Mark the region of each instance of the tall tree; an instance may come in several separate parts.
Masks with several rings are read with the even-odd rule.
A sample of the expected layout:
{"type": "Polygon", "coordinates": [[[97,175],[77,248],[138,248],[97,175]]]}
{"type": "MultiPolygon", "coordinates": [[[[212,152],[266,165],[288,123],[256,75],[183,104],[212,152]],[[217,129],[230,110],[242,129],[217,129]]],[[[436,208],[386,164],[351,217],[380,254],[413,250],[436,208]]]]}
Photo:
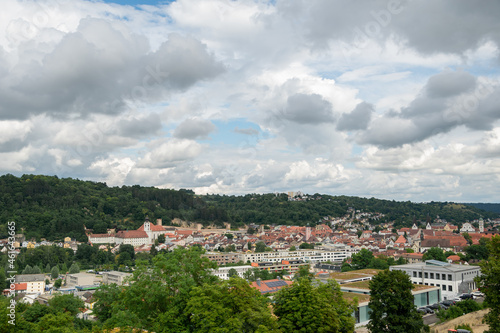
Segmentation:
{"type": "Polygon", "coordinates": [[[444,253],[444,250],[440,248],[436,247],[432,247],[423,254],[422,260],[437,260],[445,262],[447,261],[447,258],[444,253]]]}
{"type": "Polygon", "coordinates": [[[278,292],[274,299],[274,313],[278,318],[278,322],[280,329],[284,332],[302,332],[306,333],[311,332],[337,332],[350,333],[354,331],[354,321],[352,315],[354,310],[353,306],[342,299],[340,288],[336,282],[332,281],[319,287],[313,286],[310,280],[306,279],[302,279],[288,287],[283,289],[278,292]]]}
{"type": "Polygon", "coordinates": [[[372,252],[368,250],[363,248],[357,254],[353,254],[351,257],[352,261],[351,262],[351,267],[356,270],[361,269],[367,268],[370,264],[371,262],[374,258],[374,256],[372,252]]]}
{"type": "Polygon", "coordinates": [[[78,273],[80,272],[80,268],[78,264],[77,263],[73,263],[69,269],[69,274],[73,274],[78,273]]]}
{"type": "Polygon", "coordinates": [[[255,244],[255,252],[265,252],[266,248],[266,244],[264,242],[260,241],[255,244]]]}
{"type": "Polygon", "coordinates": [[[391,271],[385,270],[373,277],[369,284],[370,290],[370,298],[369,307],[371,311],[369,316],[370,320],[367,326],[370,331],[374,333],[406,332],[407,333],[419,333],[423,327],[423,321],[414,304],[414,297],[411,292],[413,285],[409,277],[405,272],[398,270],[391,271]]]}
{"type": "Polygon", "coordinates": [[[57,279],[59,275],[59,268],[56,266],[54,266],[51,270],[51,278],[53,279],[57,279]]]}
{"type": "Polygon", "coordinates": [[[196,287],[192,290],[191,295],[186,307],[186,311],[189,315],[190,326],[194,328],[190,332],[204,332],[208,333],[215,332],[278,332],[277,320],[273,317],[269,308],[268,299],[260,295],[260,292],[253,288],[244,280],[240,278],[231,278],[230,280],[217,284],[207,284],[200,287],[196,287]]]}
{"type": "Polygon", "coordinates": [[[491,310],[485,315],[484,320],[489,326],[487,333],[496,333],[500,332],[500,236],[494,236],[488,244],[489,255],[488,260],[483,261],[479,264],[481,268],[481,275],[475,278],[475,279],[479,286],[481,291],[485,294],[485,303],[491,310]]]}

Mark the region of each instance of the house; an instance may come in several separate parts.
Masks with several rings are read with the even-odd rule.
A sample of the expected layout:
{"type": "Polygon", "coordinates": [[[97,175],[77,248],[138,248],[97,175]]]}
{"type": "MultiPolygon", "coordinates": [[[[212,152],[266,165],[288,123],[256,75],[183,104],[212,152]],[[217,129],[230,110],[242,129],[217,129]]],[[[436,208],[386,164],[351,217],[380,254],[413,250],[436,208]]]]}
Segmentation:
{"type": "Polygon", "coordinates": [[[282,289],[283,288],[293,284],[293,283],[294,282],[290,281],[283,280],[279,278],[278,279],[266,280],[261,281],[260,279],[257,279],[257,281],[251,283],[252,287],[258,289],[261,294],[265,294],[274,293],[282,289]]]}
{"type": "Polygon", "coordinates": [[[103,277],[102,283],[105,284],[114,284],[119,285],[119,286],[124,284],[126,278],[130,277],[133,274],[129,273],[122,272],[116,271],[111,271],[109,272],[104,272],[103,277]]]}
{"type": "Polygon", "coordinates": [[[45,289],[45,275],[43,274],[24,274],[22,275],[17,275],[15,276],[15,280],[16,284],[22,284],[26,283],[26,291],[24,291],[28,294],[39,294],[44,293],[45,289]]]}

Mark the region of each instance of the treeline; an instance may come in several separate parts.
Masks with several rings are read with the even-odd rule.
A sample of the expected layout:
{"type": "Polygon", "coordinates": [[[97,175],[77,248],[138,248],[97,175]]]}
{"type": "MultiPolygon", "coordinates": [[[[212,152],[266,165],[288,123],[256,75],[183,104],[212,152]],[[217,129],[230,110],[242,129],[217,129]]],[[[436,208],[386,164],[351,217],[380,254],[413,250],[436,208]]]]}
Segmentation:
{"type": "Polygon", "coordinates": [[[452,222],[460,223],[479,218],[497,218],[498,213],[484,211],[478,208],[462,204],[435,202],[425,204],[343,196],[311,195],[307,201],[288,201],[287,194],[250,194],[242,196],[213,195],[197,196],[190,190],[161,189],[136,185],[132,186],[110,187],[103,183],[67,178],[61,179],[55,176],[25,175],[18,177],[9,174],[0,176],[0,238],[7,238],[7,221],[15,221],[18,233],[23,232],[27,238],[58,240],[68,236],[79,241],[86,241],[84,226],[101,231],[107,228],[116,228],[120,230],[129,230],[139,228],[147,215],[153,221],[160,217],[166,226],[175,218],[207,225],[212,224],[222,226],[224,222],[229,222],[235,227],[250,223],[270,225],[272,224],[314,226],[325,216],[338,217],[343,216],[350,212],[350,208],[364,212],[375,212],[386,214],[384,218],[371,220],[373,224],[396,221],[395,227],[410,226],[415,222],[423,224],[434,219],[438,216],[452,222]]]}

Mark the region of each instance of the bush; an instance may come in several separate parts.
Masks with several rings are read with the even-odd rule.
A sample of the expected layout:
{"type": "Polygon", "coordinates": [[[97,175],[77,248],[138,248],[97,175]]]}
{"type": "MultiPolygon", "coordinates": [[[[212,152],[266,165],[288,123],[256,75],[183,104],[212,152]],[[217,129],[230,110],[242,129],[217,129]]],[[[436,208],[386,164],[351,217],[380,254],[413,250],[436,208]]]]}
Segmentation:
{"type": "Polygon", "coordinates": [[[442,322],[456,318],[468,313],[480,310],[482,309],[482,306],[476,302],[470,299],[469,299],[459,302],[455,305],[451,306],[448,310],[440,310],[437,312],[437,316],[442,322]]]}
{"type": "Polygon", "coordinates": [[[455,329],[464,329],[468,330],[472,333],[473,333],[473,331],[470,325],[471,324],[459,324],[461,325],[457,325],[456,324],[455,329]]]}

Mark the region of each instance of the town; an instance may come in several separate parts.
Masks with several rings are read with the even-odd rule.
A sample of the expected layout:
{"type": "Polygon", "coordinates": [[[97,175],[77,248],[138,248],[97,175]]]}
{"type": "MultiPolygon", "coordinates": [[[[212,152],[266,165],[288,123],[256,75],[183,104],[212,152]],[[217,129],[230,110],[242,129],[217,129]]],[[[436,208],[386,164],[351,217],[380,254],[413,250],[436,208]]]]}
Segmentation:
{"type": "MultiPolygon", "coordinates": [[[[79,242],[68,237],[59,242],[28,240],[21,234],[16,234],[12,246],[17,257],[39,256],[49,248],[59,248],[75,254],[70,269],[66,264],[53,266],[31,259],[20,274],[15,274],[15,282],[2,291],[4,296],[14,296],[17,302],[48,304],[54,296],[70,294],[81,299],[85,307],[78,311],[77,318],[96,321],[94,293],[102,286],[112,284],[128,286],[135,269],[135,260],[150,259],[159,253],[167,253],[186,248],[199,248],[202,252],[201,256],[216,264],[209,273],[224,281],[236,276],[247,280],[251,286],[263,295],[271,295],[292,284],[304,270],[317,281],[336,280],[346,300],[356,298],[358,307],[353,314],[356,326],[363,326],[369,323],[369,281],[383,269],[404,271],[415,286],[412,292],[415,306],[426,314],[442,302],[456,302],[463,295],[482,296],[475,281],[482,273],[477,263],[483,258],[480,253],[486,242],[499,233],[500,219],[488,220],[479,219],[462,223],[460,227],[439,218],[423,222],[415,221],[412,227],[395,229],[390,222],[374,226],[369,221],[383,218],[383,213],[363,212],[350,208],[347,215],[337,218],[326,216],[316,226],[262,225],[250,224],[242,228],[232,228],[228,222],[223,229],[205,229],[201,224],[191,223],[188,228],[185,221],[176,221],[165,227],[160,218],[150,222],[148,216],[137,230],[121,230],[107,229],[106,233],[95,233],[90,229],[85,229],[88,242],[79,242]],[[100,254],[105,260],[95,260],[100,254]],[[83,254],[89,251],[95,255],[83,254]]],[[[2,239],[0,252],[6,255],[10,239],[2,239]]]]}

